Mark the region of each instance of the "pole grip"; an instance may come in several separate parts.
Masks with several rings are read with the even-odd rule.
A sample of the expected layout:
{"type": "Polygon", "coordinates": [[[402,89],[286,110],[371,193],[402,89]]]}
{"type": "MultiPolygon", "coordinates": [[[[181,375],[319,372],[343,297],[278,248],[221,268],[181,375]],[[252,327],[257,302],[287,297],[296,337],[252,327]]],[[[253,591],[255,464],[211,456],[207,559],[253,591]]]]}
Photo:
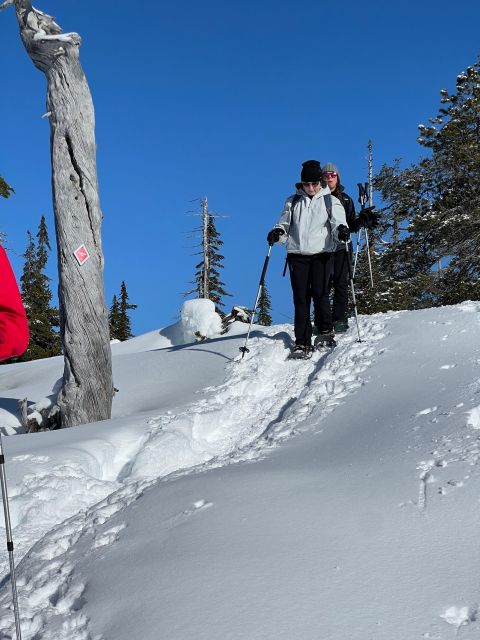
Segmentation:
{"type": "Polygon", "coordinates": [[[365,207],[365,204],[368,198],[367,193],[365,187],[362,183],[357,183],[359,194],[358,201],[361,206],[362,211],[365,207]]]}
{"type": "Polygon", "coordinates": [[[265,260],[259,283],[262,287],[263,286],[269,262],[270,256],[270,254],[268,254],[265,259],[265,260]]]}
{"type": "Polygon", "coordinates": [[[347,268],[349,276],[349,280],[353,282],[354,279],[352,271],[351,258],[351,257],[349,249],[349,245],[351,244],[351,240],[349,240],[344,242],[344,250],[346,255],[345,255],[347,263],[347,268]]]}

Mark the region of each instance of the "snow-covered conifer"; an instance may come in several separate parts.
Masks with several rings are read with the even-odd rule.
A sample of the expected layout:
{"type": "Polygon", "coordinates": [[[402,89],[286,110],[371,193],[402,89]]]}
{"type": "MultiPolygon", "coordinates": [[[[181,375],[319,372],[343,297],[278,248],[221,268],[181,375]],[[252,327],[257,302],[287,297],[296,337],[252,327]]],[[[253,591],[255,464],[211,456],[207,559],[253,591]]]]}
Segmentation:
{"type": "Polygon", "coordinates": [[[400,308],[412,309],[435,305],[452,304],[468,299],[480,298],[480,94],[480,61],[457,76],[455,92],[451,93],[444,89],[440,91],[440,108],[437,116],[429,120],[430,126],[419,125],[420,136],[417,141],[429,151],[428,155],[407,169],[401,171],[398,160],[393,166],[384,166],[376,178],[375,185],[384,200],[382,245],[378,245],[382,277],[378,284],[377,299],[381,304],[371,306],[372,312],[400,308]]]}

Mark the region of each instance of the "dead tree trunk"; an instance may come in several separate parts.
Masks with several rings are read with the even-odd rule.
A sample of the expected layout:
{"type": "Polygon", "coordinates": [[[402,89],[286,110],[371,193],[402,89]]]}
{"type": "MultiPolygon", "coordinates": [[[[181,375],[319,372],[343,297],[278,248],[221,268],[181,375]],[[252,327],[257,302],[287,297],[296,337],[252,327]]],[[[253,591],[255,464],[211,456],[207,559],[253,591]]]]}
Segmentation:
{"type": "Polygon", "coordinates": [[[48,82],[47,99],[47,115],[50,121],[53,200],[58,251],[59,293],[61,332],[65,362],[63,385],[58,397],[62,426],[69,426],[107,419],[111,416],[113,389],[108,321],[104,295],[101,231],[102,214],[99,201],[96,165],[96,146],[94,134],[94,111],[90,91],[79,60],[80,37],[74,33],[64,34],[51,17],[36,9],[27,0],[6,0],[0,7],[4,9],[11,4],[15,6],[21,37],[28,54],[36,67],[45,73],[48,82]]]}
{"type": "Polygon", "coordinates": [[[202,290],[201,298],[209,299],[210,297],[209,285],[210,269],[209,261],[210,257],[210,251],[208,233],[209,212],[208,211],[208,200],[206,196],[202,201],[202,235],[203,257],[203,267],[202,290]]]}

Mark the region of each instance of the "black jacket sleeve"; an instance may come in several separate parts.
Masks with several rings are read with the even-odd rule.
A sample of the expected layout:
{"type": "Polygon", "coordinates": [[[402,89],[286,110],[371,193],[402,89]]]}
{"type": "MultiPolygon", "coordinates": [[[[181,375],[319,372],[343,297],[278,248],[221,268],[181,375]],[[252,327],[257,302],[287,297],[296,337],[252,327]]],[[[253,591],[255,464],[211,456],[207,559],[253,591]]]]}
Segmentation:
{"type": "Polygon", "coordinates": [[[354,202],[350,196],[344,192],[342,195],[343,197],[343,203],[346,215],[346,220],[349,228],[351,232],[357,232],[361,226],[358,219],[356,215],[354,202]]]}

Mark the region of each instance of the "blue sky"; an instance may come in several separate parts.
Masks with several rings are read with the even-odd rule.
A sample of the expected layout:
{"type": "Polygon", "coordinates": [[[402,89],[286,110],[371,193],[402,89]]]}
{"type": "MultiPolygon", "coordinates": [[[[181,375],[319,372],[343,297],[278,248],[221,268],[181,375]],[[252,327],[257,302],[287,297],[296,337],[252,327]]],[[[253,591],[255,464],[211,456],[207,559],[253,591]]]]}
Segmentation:
{"type": "MultiPolygon", "coordinates": [[[[99,185],[104,221],[105,282],[107,305],[125,279],[131,301],[139,305],[131,317],[136,335],[169,324],[176,319],[198,262],[192,231],[201,221],[190,212],[199,206],[198,199],[207,195],[211,210],[221,215],[216,224],[224,243],[224,281],[232,297],[224,299],[228,309],[233,304],[252,306],[256,294],[260,272],[267,249],[266,237],[299,175],[301,163],[310,158],[339,165],[345,187],[356,200],[356,183],[367,179],[367,142],[373,140],[375,169],[400,157],[405,166],[417,160],[423,151],[416,141],[418,124],[437,114],[440,88],[454,89],[457,74],[477,60],[480,11],[477,1],[452,2],[424,0],[418,3],[345,2],[249,0],[242,3],[188,0],[178,3],[154,2],[78,2],[39,0],[38,8],[54,16],[64,31],[77,31],[82,37],[81,60],[95,103],[99,185]]],[[[2,63],[0,174],[16,189],[16,195],[1,205],[0,227],[7,235],[7,244],[16,273],[20,276],[28,230],[36,232],[41,215],[45,213],[52,241],[54,234],[50,179],[49,123],[41,117],[45,111],[46,78],[34,68],[20,41],[14,10],[0,12],[0,55],[2,63]]],[[[284,250],[275,246],[267,277],[275,322],[291,321],[293,310],[289,281],[282,277],[284,250]]],[[[56,290],[56,257],[52,254],[48,270],[56,290]]]]}

